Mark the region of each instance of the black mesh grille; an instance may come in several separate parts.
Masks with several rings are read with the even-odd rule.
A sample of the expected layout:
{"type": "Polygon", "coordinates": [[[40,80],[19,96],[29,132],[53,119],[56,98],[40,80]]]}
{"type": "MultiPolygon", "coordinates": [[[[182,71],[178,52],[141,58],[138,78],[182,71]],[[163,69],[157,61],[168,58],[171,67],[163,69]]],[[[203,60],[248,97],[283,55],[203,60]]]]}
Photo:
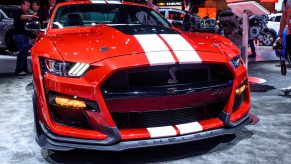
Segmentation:
{"type": "Polygon", "coordinates": [[[206,120],[212,118],[218,117],[218,116],[221,112],[226,102],[227,101],[222,101],[220,102],[219,102],[194,108],[188,108],[172,110],[163,111],[141,112],[118,113],[111,113],[115,123],[119,129],[138,128],[158,127],[161,126],[175,125],[179,124],[188,123],[196,121],[206,120]]]}
{"type": "Polygon", "coordinates": [[[197,84],[201,83],[205,84],[213,82],[227,82],[232,79],[232,75],[230,71],[224,65],[220,64],[185,64],[183,65],[173,65],[155,66],[145,67],[130,69],[119,71],[115,73],[107,79],[101,87],[101,91],[107,91],[123,89],[143,88],[147,87],[168,86],[178,85],[193,84],[197,84]],[[173,75],[177,79],[175,80],[173,79],[173,75]]]}

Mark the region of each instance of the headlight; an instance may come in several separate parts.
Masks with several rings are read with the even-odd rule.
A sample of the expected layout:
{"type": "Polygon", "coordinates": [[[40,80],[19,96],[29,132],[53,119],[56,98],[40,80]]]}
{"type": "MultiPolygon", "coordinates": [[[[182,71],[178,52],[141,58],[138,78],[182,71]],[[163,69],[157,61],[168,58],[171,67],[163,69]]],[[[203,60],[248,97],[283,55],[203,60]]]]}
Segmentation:
{"type": "Polygon", "coordinates": [[[70,77],[79,77],[83,75],[89,68],[90,66],[89,64],[81,63],[73,63],[61,61],[57,61],[55,60],[44,58],[45,59],[41,59],[42,69],[42,71],[51,73],[52,74],[59,76],[70,77]]]}
{"type": "Polygon", "coordinates": [[[241,63],[240,59],[240,55],[239,55],[235,57],[230,60],[230,62],[233,68],[235,68],[235,69],[239,67],[241,63]]]}

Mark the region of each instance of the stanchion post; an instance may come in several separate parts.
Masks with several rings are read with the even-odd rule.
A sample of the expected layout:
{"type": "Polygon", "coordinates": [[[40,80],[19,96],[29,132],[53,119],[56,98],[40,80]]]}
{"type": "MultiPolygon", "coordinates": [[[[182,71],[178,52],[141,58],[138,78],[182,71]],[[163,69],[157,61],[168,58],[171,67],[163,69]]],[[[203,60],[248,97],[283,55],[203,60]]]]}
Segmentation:
{"type": "Polygon", "coordinates": [[[248,68],[248,43],[249,37],[248,39],[249,29],[249,17],[247,13],[244,13],[243,16],[243,30],[242,43],[241,54],[243,59],[245,63],[246,68],[248,68]]]}

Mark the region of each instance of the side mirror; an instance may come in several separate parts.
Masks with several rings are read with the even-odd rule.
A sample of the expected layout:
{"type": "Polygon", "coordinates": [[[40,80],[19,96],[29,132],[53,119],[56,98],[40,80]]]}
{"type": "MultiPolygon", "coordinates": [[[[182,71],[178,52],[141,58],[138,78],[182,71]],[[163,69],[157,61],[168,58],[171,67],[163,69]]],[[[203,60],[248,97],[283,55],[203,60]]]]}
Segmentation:
{"type": "Polygon", "coordinates": [[[173,21],[172,24],[175,28],[180,28],[184,25],[182,23],[175,21],[173,21]]]}
{"type": "Polygon", "coordinates": [[[27,31],[39,31],[41,28],[41,23],[37,20],[33,20],[33,19],[28,21],[24,24],[26,25],[24,26],[27,31]]]}

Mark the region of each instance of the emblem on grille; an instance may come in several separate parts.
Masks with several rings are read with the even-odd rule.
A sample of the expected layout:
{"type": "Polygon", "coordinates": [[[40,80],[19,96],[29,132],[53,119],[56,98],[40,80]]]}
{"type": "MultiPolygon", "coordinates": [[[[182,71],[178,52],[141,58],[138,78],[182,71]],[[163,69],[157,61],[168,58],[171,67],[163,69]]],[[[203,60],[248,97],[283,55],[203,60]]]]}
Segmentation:
{"type": "Polygon", "coordinates": [[[175,74],[178,69],[176,67],[172,67],[169,71],[169,73],[171,76],[171,77],[168,81],[167,83],[170,84],[177,84],[178,82],[177,77],[176,79],[176,74],[175,74]]]}

